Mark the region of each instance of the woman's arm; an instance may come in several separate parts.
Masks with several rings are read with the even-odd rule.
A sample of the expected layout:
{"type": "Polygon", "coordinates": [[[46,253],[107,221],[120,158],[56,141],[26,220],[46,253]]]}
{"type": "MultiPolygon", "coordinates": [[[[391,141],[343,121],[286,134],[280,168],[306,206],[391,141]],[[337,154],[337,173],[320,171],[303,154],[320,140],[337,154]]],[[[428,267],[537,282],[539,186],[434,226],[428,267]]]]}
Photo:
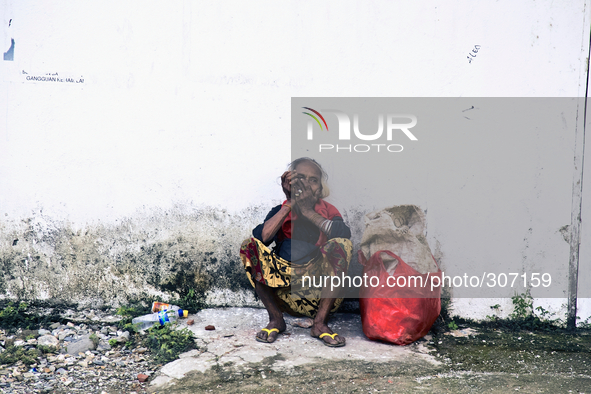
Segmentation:
{"type": "Polygon", "coordinates": [[[291,182],[295,172],[293,171],[285,171],[281,177],[281,186],[287,200],[285,204],[280,207],[275,207],[268,215],[263,224],[258,226],[253,232],[253,235],[261,240],[265,245],[269,245],[281,227],[285,219],[289,214],[292,208],[294,202],[291,197],[291,182]]]}
{"type": "Polygon", "coordinates": [[[308,212],[304,216],[323,232],[326,234],[328,239],[337,238],[345,238],[350,239],[351,235],[351,231],[340,216],[337,216],[330,220],[323,217],[319,214],[315,212],[308,212]]]}
{"type": "Polygon", "coordinates": [[[312,223],[330,239],[335,238],[350,238],[351,234],[350,230],[339,215],[330,220],[315,212],[314,207],[320,195],[315,195],[310,186],[298,179],[295,182],[295,186],[300,193],[296,198],[296,209],[303,216],[312,223]]]}
{"type": "Polygon", "coordinates": [[[261,241],[266,244],[272,240],[278,231],[281,227],[285,219],[289,214],[291,210],[291,206],[288,202],[280,208],[280,209],[276,214],[266,221],[264,223],[261,236],[262,237],[261,241]]]}
{"type": "Polygon", "coordinates": [[[346,225],[341,217],[338,216],[332,219],[332,224],[329,235],[327,233],[328,239],[339,238],[344,238],[351,239],[351,233],[350,228],[346,225]]]}

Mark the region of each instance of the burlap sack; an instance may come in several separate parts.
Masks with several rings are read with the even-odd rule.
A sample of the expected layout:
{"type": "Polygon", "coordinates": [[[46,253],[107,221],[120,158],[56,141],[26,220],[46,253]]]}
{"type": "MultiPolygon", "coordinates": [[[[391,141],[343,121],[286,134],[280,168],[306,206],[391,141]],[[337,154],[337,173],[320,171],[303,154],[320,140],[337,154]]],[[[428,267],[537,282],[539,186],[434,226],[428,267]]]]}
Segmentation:
{"type": "MultiPolygon", "coordinates": [[[[388,250],[399,256],[410,266],[422,274],[429,272],[437,272],[438,270],[425,236],[425,216],[422,210],[414,205],[399,205],[370,213],[365,216],[365,229],[361,242],[362,251],[368,260],[376,252],[382,250],[388,250]]],[[[393,274],[399,261],[384,253],[383,258],[384,265],[389,274],[393,274]]]]}

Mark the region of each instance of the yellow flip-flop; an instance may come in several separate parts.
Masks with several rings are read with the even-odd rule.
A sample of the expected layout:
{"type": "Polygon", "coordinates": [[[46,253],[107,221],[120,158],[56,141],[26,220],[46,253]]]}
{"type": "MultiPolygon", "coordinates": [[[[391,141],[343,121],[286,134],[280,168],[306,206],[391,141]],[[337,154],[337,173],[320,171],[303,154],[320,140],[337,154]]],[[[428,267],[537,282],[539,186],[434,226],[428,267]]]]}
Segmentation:
{"type": "Polygon", "coordinates": [[[326,333],[324,333],[320,334],[317,338],[322,341],[325,346],[332,347],[341,347],[346,345],[346,342],[339,342],[335,344],[332,344],[327,342],[322,339],[323,338],[326,336],[327,336],[334,340],[335,338],[338,334],[336,332],[332,334],[326,333]]]}
{"type": "MultiPolygon", "coordinates": [[[[271,333],[275,331],[276,332],[279,334],[280,333],[279,329],[275,328],[270,329],[264,328],[262,328],[261,331],[263,331],[267,332],[268,336],[267,335],[267,339],[271,333]]],[[[274,341],[273,342],[269,342],[268,340],[260,338],[257,336],[255,336],[255,338],[258,342],[267,343],[273,343],[274,341]]]]}

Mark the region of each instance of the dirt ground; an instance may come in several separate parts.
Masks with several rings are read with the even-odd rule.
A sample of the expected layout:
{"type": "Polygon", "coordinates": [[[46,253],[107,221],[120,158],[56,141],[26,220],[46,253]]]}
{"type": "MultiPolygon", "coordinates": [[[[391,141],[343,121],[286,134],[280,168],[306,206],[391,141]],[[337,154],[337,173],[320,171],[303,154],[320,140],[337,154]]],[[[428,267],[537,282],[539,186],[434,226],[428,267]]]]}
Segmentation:
{"type": "Polygon", "coordinates": [[[527,393],[588,393],[591,387],[590,377],[573,374],[517,374],[498,372],[483,372],[423,369],[406,369],[404,365],[395,362],[384,364],[350,362],[346,361],[338,363],[327,363],[310,365],[289,376],[275,374],[262,368],[256,375],[226,376],[221,370],[207,376],[193,376],[174,389],[166,391],[170,393],[191,393],[212,392],[235,393],[344,393],[380,392],[385,393],[479,393],[483,392],[504,393],[519,391],[527,393]]]}
{"type": "MultiPolygon", "coordinates": [[[[255,363],[237,364],[231,361],[225,363],[222,359],[210,369],[203,372],[191,371],[161,392],[180,394],[208,392],[229,393],[347,393],[377,392],[390,393],[478,393],[482,392],[501,393],[515,392],[538,393],[591,393],[591,336],[588,331],[569,335],[564,332],[536,332],[501,330],[481,328],[471,331],[471,327],[460,327],[458,331],[437,333],[404,348],[405,352],[412,354],[424,354],[425,359],[392,356],[386,361],[350,359],[320,359],[316,362],[298,364],[291,368],[279,370],[275,366],[286,361],[280,352],[255,363]]],[[[281,340],[277,341],[276,348],[281,349],[281,340]]],[[[384,344],[385,351],[394,346],[384,344]]]]}

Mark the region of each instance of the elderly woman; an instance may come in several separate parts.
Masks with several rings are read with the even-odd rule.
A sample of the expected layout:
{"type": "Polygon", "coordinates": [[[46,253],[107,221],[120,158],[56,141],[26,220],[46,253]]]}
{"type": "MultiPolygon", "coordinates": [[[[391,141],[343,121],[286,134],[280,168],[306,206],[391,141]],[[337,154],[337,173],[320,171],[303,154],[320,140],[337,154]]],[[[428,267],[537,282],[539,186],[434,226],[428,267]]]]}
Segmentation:
{"type": "Polygon", "coordinates": [[[340,276],[347,271],[352,254],[351,233],[338,210],[322,199],[330,194],[326,183],[327,175],[317,162],[309,158],[300,158],[290,163],[289,170],[281,176],[282,188],[287,199],[269,212],[263,223],[253,229],[253,236],[242,244],[240,255],[248,277],[269,314],[269,324],[256,335],[256,341],[271,343],[286,329],[283,312],[298,316],[307,316],[313,318],[311,335],[319,339],[327,346],[334,347],[345,346],[345,338],[332,331],[327,325],[329,313],[336,311],[343,300],[338,298],[339,290],[329,287],[320,288],[312,287],[308,282],[308,288],[302,286],[302,277],[334,275],[340,276]],[[268,248],[274,242],[273,250],[268,248]]]}

